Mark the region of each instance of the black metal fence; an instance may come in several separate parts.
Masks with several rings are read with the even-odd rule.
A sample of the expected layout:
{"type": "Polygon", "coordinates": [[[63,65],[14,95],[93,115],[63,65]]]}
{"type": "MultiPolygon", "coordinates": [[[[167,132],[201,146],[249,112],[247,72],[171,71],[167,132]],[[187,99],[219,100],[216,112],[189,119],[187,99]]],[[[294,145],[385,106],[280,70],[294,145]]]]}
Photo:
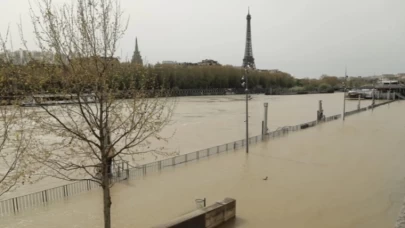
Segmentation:
{"type": "Polygon", "coordinates": [[[370,105],[366,107],[350,111],[346,112],[345,111],[345,115],[346,117],[360,112],[366,111],[370,109],[371,109],[387,104],[394,102],[394,100],[389,100],[391,101],[388,101],[373,105],[370,105]]]}
{"type": "MultiPolygon", "coordinates": [[[[5,200],[0,201],[0,216],[18,213],[40,206],[49,204],[53,202],[63,200],[78,194],[95,189],[99,189],[100,187],[97,183],[89,180],[72,183],[34,193],[5,200]]],[[[112,182],[117,182],[128,179],[134,179],[142,177],[153,172],[158,172],[166,168],[171,167],[185,163],[199,160],[214,155],[228,151],[234,151],[244,147],[246,144],[246,140],[244,139],[209,148],[156,161],[132,168],[121,171],[118,171],[113,174],[112,182]]],[[[255,144],[262,141],[265,141],[284,136],[288,133],[315,126],[320,122],[312,121],[307,123],[291,126],[284,127],[275,131],[270,132],[265,135],[258,135],[249,138],[249,144],[255,144]]],[[[325,122],[338,119],[342,115],[336,115],[325,118],[325,122]]]]}

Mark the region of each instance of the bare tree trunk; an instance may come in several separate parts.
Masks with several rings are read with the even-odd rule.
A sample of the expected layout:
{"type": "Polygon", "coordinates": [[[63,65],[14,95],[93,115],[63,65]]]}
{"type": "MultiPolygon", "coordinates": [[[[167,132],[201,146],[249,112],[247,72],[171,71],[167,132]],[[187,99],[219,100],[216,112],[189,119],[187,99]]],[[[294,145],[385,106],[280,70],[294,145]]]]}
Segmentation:
{"type": "Polygon", "coordinates": [[[103,192],[103,202],[104,224],[104,228],[111,228],[111,207],[112,203],[110,193],[110,185],[109,168],[107,164],[104,166],[103,185],[102,184],[103,192]]]}

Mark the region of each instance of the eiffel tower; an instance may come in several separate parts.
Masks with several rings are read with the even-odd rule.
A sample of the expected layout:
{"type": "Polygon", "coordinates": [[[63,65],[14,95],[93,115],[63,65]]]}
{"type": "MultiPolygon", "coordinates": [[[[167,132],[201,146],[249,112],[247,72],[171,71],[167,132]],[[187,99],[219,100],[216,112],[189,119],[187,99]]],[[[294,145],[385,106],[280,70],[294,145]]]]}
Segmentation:
{"type": "Polygon", "coordinates": [[[250,11],[248,8],[247,23],[246,41],[245,48],[245,52],[243,60],[243,66],[244,68],[249,67],[252,69],[256,69],[254,61],[252,46],[251,29],[251,18],[250,11]]]}

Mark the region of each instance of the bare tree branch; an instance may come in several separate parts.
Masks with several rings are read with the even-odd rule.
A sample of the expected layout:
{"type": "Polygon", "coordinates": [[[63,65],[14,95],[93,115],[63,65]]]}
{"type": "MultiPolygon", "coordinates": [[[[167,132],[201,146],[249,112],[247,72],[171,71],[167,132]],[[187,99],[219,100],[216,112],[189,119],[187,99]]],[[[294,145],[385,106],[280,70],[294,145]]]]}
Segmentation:
{"type": "MultiPolygon", "coordinates": [[[[123,36],[128,26],[128,21],[123,23],[123,14],[118,0],[75,0],[75,4],[65,4],[60,7],[54,6],[50,0],[39,0],[37,8],[31,7],[30,12],[35,31],[36,41],[41,51],[52,51],[53,55],[52,64],[41,64],[32,67],[33,71],[26,72],[33,78],[37,77],[39,82],[54,80],[60,81],[62,85],[58,89],[59,96],[75,100],[76,105],[67,105],[47,106],[46,100],[34,99],[42,111],[31,118],[41,127],[42,135],[35,138],[40,142],[37,147],[39,152],[31,158],[43,165],[40,174],[70,181],[83,180],[91,180],[100,184],[103,189],[104,215],[105,228],[109,228],[111,224],[110,210],[111,206],[110,190],[112,183],[114,160],[122,162],[125,156],[134,156],[147,153],[158,156],[157,149],[148,148],[149,140],[160,140],[165,139],[158,134],[169,121],[173,111],[175,100],[154,95],[164,93],[161,89],[156,87],[156,79],[142,66],[120,63],[116,55],[118,43],[123,36]],[[124,75],[139,75],[139,80],[131,82],[131,86],[124,91],[120,90],[118,78],[124,75]],[[119,96],[124,93],[131,94],[131,99],[124,100],[119,96]],[[90,95],[94,101],[90,103],[84,99],[90,95]],[[52,143],[44,138],[53,137],[52,143]]],[[[32,98],[44,92],[40,84],[32,89],[32,98]]]]}

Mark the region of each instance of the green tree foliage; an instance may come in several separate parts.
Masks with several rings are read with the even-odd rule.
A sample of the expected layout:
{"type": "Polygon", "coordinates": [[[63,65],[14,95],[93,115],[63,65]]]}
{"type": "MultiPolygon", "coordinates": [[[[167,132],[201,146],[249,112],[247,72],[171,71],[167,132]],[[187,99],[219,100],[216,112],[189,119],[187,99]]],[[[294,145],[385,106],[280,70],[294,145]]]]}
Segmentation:
{"type": "MultiPolygon", "coordinates": [[[[172,65],[159,64],[150,67],[149,71],[156,75],[161,80],[161,86],[172,89],[197,89],[220,88],[241,88],[240,80],[244,73],[243,69],[230,66],[192,66],[172,65]]],[[[287,73],[281,72],[273,72],[256,70],[248,72],[249,82],[249,88],[263,88],[278,87],[289,88],[295,86],[295,79],[287,73]]]]}
{"type": "Polygon", "coordinates": [[[337,88],[341,83],[339,79],[338,78],[334,76],[322,75],[320,79],[320,83],[329,85],[329,86],[333,88],[337,88]]]}
{"type": "Polygon", "coordinates": [[[323,83],[319,85],[318,90],[320,92],[328,92],[332,89],[331,85],[324,83],[323,83]]]}

